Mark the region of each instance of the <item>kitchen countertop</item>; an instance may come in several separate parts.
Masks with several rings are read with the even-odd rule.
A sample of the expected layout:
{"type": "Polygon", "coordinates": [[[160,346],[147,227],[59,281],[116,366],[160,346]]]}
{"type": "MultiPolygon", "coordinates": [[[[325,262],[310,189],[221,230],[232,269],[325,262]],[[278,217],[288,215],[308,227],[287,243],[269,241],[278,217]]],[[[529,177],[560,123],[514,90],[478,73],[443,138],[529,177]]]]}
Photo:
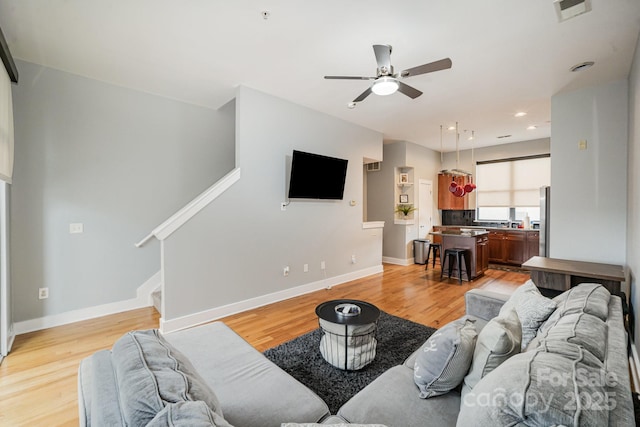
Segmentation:
{"type": "Polygon", "coordinates": [[[471,237],[475,237],[484,235],[488,234],[488,230],[477,228],[478,229],[464,228],[463,226],[464,230],[468,230],[470,231],[454,230],[449,230],[435,231],[429,232],[430,235],[443,236],[450,236],[471,237]]]}
{"type": "Polygon", "coordinates": [[[435,226],[437,227],[450,228],[448,227],[457,228],[461,228],[475,230],[489,230],[508,231],[523,232],[527,231],[532,232],[539,232],[539,229],[529,229],[519,228],[497,227],[492,227],[470,226],[444,226],[435,226]]]}

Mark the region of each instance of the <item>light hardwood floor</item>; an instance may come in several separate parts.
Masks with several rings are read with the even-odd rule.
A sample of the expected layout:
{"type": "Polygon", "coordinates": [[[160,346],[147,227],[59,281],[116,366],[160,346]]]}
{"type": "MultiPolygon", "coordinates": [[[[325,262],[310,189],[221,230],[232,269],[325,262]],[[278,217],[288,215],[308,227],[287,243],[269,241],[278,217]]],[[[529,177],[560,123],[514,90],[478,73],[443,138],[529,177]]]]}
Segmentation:
{"type": "MultiPolygon", "coordinates": [[[[319,303],[332,299],[349,298],[369,301],[388,313],[433,327],[439,327],[464,314],[464,293],[471,288],[483,288],[508,294],[529,278],[526,274],[489,269],[486,275],[470,283],[464,282],[461,286],[454,280],[439,281],[439,269],[425,271],[424,266],[416,265],[405,266],[385,265],[382,273],[328,289],[319,291],[221,319],[261,352],[318,327],[314,309],[319,303]]],[[[12,351],[0,366],[0,426],[78,426],[77,389],[77,369],[82,358],[102,349],[109,349],[118,338],[129,330],[156,328],[159,322],[159,314],[151,307],[17,336],[12,351]]]]}

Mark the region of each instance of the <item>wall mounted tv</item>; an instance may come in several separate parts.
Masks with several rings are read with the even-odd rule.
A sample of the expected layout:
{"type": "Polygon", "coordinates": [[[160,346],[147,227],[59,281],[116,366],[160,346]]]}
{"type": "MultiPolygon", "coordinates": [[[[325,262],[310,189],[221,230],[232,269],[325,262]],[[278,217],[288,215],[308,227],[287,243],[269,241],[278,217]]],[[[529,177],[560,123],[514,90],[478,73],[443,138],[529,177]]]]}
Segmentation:
{"type": "Polygon", "coordinates": [[[293,152],[288,197],[291,199],[325,199],[342,200],[344,191],[347,167],[348,160],[336,158],[294,150],[293,152]]]}

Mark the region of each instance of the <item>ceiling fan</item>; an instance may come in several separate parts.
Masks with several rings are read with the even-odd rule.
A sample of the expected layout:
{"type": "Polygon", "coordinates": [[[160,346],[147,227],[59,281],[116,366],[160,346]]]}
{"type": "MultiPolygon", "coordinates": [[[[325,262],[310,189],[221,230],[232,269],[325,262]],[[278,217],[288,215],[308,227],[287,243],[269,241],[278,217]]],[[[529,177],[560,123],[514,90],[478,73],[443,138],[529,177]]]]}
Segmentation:
{"type": "Polygon", "coordinates": [[[389,95],[398,91],[414,99],[421,95],[421,91],[398,80],[398,77],[406,78],[419,75],[451,68],[452,62],[450,58],[443,59],[404,70],[399,74],[394,74],[394,68],[391,64],[390,57],[392,50],[392,46],[388,45],[373,45],[374,52],[378,66],[377,71],[377,77],[351,76],[324,76],[325,79],[366,80],[374,80],[373,84],[353,101],[355,103],[362,101],[373,92],[378,95],[389,95]]]}

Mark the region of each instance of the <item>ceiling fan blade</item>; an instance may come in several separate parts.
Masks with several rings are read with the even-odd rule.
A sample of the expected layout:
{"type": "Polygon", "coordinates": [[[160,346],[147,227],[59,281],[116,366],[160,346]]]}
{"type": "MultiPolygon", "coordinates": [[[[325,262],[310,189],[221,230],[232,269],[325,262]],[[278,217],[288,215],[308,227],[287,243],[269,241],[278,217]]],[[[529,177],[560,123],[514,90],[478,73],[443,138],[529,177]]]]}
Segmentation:
{"type": "Polygon", "coordinates": [[[391,70],[391,64],[390,55],[393,48],[389,45],[373,45],[374,53],[376,58],[377,64],[379,69],[386,68],[386,70],[391,70]]]}
{"type": "Polygon", "coordinates": [[[452,67],[452,62],[450,58],[446,58],[441,60],[415,67],[402,71],[400,75],[403,77],[409,77],[422,74],[448,69],[452,67]]]}
{"type": "Polygon", "coordinates": [[[325,79],[336,79],[355,80],[374,80],[376,77],[353,76],[352,76],[324,76],[325,79]]]}
{"type": "Polygon", "coordinates": [[[398,91],[408,96],[413,99],[415,99],[424,93],[408,85],[398,81],[399,87],[398,86],[398,91]]]}
{"type": "Polygon", "coordinates": [[[372,93],[371,87],[370,87],[366,90],[355,99],[354,98],[353,102],[360,102],[362,101],[368,96],[372,93]]]}

